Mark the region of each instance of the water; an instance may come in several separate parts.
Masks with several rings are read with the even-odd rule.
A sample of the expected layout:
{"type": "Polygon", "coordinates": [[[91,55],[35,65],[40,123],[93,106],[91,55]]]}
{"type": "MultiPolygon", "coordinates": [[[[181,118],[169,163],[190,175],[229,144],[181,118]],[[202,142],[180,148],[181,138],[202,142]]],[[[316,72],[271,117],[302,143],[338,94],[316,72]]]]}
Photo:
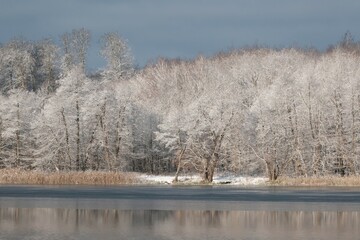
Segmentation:
{"type": "Polygon", "coordinates": [[[0,239],[127,239],[151,240],[156,239],[239,239],[250,240],[265,239],[269,240],[308,239],[326,240],[333,239],[360,239],[360,189],[325,189],[245,188],[179,187],[42,187],[1,186],[0,191],[0,239]]]}

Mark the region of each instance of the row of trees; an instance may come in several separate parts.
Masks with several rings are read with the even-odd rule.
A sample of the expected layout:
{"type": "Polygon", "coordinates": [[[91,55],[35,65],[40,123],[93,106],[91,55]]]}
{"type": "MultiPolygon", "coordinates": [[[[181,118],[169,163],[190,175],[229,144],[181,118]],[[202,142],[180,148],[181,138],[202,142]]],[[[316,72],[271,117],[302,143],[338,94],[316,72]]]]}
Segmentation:
{"type": "Polygon", "coordinates": [[[355,43],[350,34],[346,34],[343,40],[336,46],[323,53],[314,50],[290,49],[277,50],[265,48],[244,49],[224,54],[219,54],[212,58],[199,57],[192,61],[173,61],[163,60],[143,70],[142,74],[136,76],[138,82],[147,83],[143,88],[147,101],[161,117],[159,129],[155,134],[157,141],[176,163],[178,170],[184,168],[200,172],[205,181],[212,181],[215,170],[235,171],[250,174],[257,174],[267,172],[270,179],[275,179],[281,175],[300,176],[334,174],[346,175],[358,174],[359,167],[360,99],[359,91],[360,69],[360,43],[355,43]]]}
{"type": "Polygon", "coordinates": [[[202,175],[204,181],[211,182],[216,171],[230,171],[242,174],[268,174],[271,180],[281,175],[304,176],[336,173],[341,175],[358,174],[359,168],[360,138],[360,85],[360,45],[347,34],[342,42],[323,54],[314,50],[257,48],[234,51],[207,58],[200,56],[192,61],[160,59],[155,63],[135,71],[130,51],[123,39],[116,32],[102,36],[103,47],[101,53],[107,61],[106,67],[93,76],[86,76],[86,54],[91,33],[84,29],[78,29],[61,36],[62,47],[57,47],[50,39],[34,43],[18,39],[0,46],[0,167],[16,167],[51,170],[105,170],[140,171],[156,173],[173,172],[176,176],[183,171],[197,172],[202,175]]]}

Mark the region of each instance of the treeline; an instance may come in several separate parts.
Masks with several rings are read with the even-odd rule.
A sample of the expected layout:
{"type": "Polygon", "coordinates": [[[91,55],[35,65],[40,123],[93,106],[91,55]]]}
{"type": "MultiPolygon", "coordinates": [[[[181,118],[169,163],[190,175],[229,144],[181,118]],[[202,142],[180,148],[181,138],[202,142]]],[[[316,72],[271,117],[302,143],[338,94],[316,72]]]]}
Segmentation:
{"type": "Polygon", "coordinates": [[[0,101],[0,168],[23,168],[53,170],[108,170],[155,171],[153,166],[148,166],[149,158],[156,158],[152,151],[151,140],[151,134],[157,124],[150,124],[156,120],[153,113],[146,110],[136,101],[136,97],[131,89],[131,79],[135,74],[130,50],[125,40],[116,33],[105,34],[101,39],[102,46],[101,54],[108,63],[105,68],[90,76],[86,75],[86,56],[90,42],[90,32],[85,29],[77,29],[60,37],[61,46],[55,45],[53,40],[48,39],[36,42],[27,41],[23,39],[15,39],[0,46],[0,88],[1,92],[0,101]]]}
{"type": "Polygon", "coordinates": [[[78,29],[61,36],[62,47],[57,46],[50,40],[43,40],[35,43],[17,39],[1,46],[0,57],[0,167],[5,168],[24,168],[50,170],[85,170],[138,171],[156,173],[189,171],[201,173],[204,181],[211,182],[216,171],[229,171],[241,174],[268,174],[271,180],[281,175],[296,176],[314,176],[332,174],[355,175],[359,172],[360,134],[360,45],[347,33],[341,42],[324,52],[308,49],[274,49],[257,47],[222,53],[210,58],[200,56],[191,61],[162,59],[139,70],[134,70],[132,56],[125,42],[116,32],[103,35],[101,53],[108,62],[105,68],[90,76],[85,75],[87,50],[91,33],[84,29],[78,29]]]}

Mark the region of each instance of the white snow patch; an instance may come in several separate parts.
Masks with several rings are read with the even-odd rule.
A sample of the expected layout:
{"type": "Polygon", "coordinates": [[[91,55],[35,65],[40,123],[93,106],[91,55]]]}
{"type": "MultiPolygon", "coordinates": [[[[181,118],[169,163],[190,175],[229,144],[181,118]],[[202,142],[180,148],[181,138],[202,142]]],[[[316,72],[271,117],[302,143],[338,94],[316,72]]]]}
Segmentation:
{"type": "MultiPolygon", "coordinates": [[[[220,174],[214,177],[213,184],[220,184],[239,185],[248,186],[257,185],[261,185],[265,184],[268,179],[264,177],[242,176],[238,176],[234,174],[229,174],[223,173],[225,174],[220,174]]],[[[138,177],[143,184],[172,184],[175,176],[163,175],[156,175],[140,174],[138,177]]],[[[182,175],[178,177],[178,183],[191,184],[196,184],[201,182],[201,177],[197,175],[182,175]]]]}
{"type": "Polygon", "coordinates": [[[218,176],[216,176],[214,177],[213,182],[215,184],[221,184],[240,185],[245,185],[243,186],[250,185],[261,185],[266,183],[267,180],[268,182],[268,178],[264,177],[244,176],[239,176],[232,174],[222,174],[218,176]]]}
{"type": "MultiPolygon", "coordinates": [[[[149,184],[172,184],[174,179],[174,176],[162,175],[155,175],[142,174],[138,176],[140,177],[139,178],[142,183],[149,184]]],[[[178,178],[178,182],[182,182],[191,184],[192,183],[199,183],[201,180],[202,179],[198,176],[194,176],[191,175],[187,176],[179,176],[178,178]]]]}

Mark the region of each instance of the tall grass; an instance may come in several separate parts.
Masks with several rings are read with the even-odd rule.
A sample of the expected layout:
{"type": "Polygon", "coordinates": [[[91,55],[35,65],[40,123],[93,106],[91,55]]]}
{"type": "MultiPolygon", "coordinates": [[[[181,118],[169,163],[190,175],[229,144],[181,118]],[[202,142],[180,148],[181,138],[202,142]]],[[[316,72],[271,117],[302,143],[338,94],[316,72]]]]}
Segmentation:
{"type": "Polygon", "coordinates": [[[360,187],[360,176],[347,176],[343,177],[334,175],[330,175],[328,176],[304,177],[291,178],[289,177],[281,177],[277,180],[270,183],[271,185],[284,186],[349,186],[360,187]]]}
{"type": "Polygon", "coordinates": [[[33,184],[56,185],[69,185],[73,184],[86,185],[108,185],[133,184],[138,182],[137,178],[135,173],[113,172],[90,171],[82,172],[76,172],[72,171],[68,172],[54,172],[32,171],[28,171],[16,169],[0,169],[0,184],[33,184]]]}

